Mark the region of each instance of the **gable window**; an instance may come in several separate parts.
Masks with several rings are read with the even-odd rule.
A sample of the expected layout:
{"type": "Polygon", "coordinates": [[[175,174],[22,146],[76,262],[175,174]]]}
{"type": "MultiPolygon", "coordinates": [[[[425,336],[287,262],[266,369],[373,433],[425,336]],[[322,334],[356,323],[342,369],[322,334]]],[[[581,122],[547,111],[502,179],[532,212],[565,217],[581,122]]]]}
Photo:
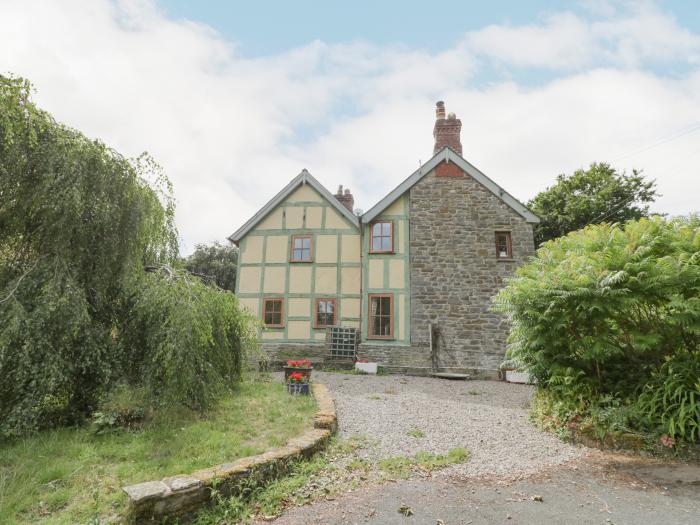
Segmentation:
{"type": "Polygon", "coordinates": [[[291,253],[290,262],[311,262],[312,260],[311,256],[312,250],[312,240],[311,236],[292,236],[291,253]]]}
{"type": "Polygon", "coordinates": [[[393,338],[393,294],[369,294],[369,318],[368,337],[376,339],[389,339],[393,338]]]}
{"type": "Polygon", "coordinates": [[[373,222],[370,228],[370,253],[391,253],[394,251],[393,242],[393,222],[388,221],[373,222]]]}
{"type": "Polygon", "coordinates": [[[496,232],[495,236],[496,240],[496,248],[497,258],[502,259],[512,259],[512,241],[510,232],[496,232]]]}
{"type": "Polygon", "coordinates": [[[318,328],[335,326],[336,306],[336,300],[332,298],[325,298],[321,299],[316,299],[315,318],[315,326],[318,328]]]}
{"type": "Polygon", "coordinates": [[[268,298],[264,299],[263,314],[263,321],[266,327],[283,327],[283,299],[279,298],[272,299],[268,298]]]}

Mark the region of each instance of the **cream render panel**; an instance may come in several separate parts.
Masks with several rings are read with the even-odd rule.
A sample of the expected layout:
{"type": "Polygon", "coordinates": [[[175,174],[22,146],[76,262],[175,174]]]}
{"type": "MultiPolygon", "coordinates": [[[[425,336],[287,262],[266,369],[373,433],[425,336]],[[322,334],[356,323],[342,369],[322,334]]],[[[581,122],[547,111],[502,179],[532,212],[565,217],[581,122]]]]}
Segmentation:
{"type": "Polygon", "coordinates": [[[288,261],[288,236],[268,236],[266,242],[265,263],[283,263],[288,261]]]}
{"type": "Polygon", "coordinates": [[[260,283],[261,271],[260,267],[244,267],[246,266],[240,268],[239,283],[239,293],[253,293],[260,292],[260,283]]]}
{"type": "Polygon", "coordinates": [[[383,278],[384,276],[384,258],[370,258],[369,261],[369,278],[368,283],[369,288],[374,289],[384,288],[383,278]]]}
{"type": "Polygon", "coordinates": [[[282,229],[282,218],[283,212],[282,208],[278,207],[268,214],[268,216],[259,223],[256,229],[262,230],[275,229],[282,229]]]}
{"type": "Polygon", "coordinates": [[[306,207],[306,228],[315,229],[320,229],[322,226],[322,222],[323,208],[314,206],[315,207],[306,207]]]}
{"type": "Polygon", "coordinates": [[[361,250],[360,235],[342,235],[341,246],[341,258],[342,262],[360,262],[361,258],[361,250]]]}
{"type": "Polygon", "coordinates": [[[322,198],[311,186],[307,185],[302,185],[293,192],[286,200],[286,202],[294,203],[297,202],[323,202],[322,198]]]}
{"type": "Polygon", "coordinates": [[[404,204],[405,198],[403,196],[399,198],[392,204],[382,212],[382,215],[403,215],[405,212],[405,208],[404,204]]]}
{"type": "Polygon", "coordinates": [[[315,291],[317,294],[322,293],[335,294],[337,291],[337,267],[316,267],[316,274],[315,291]]]}
{"type": "Polygon", "coordinates": [[[406,307],[406,295],[401,293],[398,297],[398,317],[396,320],[398,323],[398,338],[402,341],[405,337],[405,328],[404,323],[406,307]]]}
{"type": "Polygon", "coordinates": [[[259,314],[259,298],[254,298],[240,298],[239,301],[242,307],[243,307],[250,311],[253,315],[258,316],[259,314]]]}
{"type": "Polygon", "coordinates": [[[311,289],[311,266],[304,264],[290,264],[289,289],[289,293],[310,293],[311,289]]]}
{"type": "Polygon", "coordinates": [[[337,246],[338,240],[337,235],[318,235],[316,238],[316,257],[315,261],[319,263],[337,263],[337,246]]]}
{"type": "Polygon", "coordinates": [[[289,298],[288,301],[287,315],[291,317],[310,317],[311,307],[311,300],[308,298],[289,298]]]}
{"type": "MultiPolygon", "coordinates": [[[[361,267],[343,267],[341,270],[341,294],[360,294],[361,286],[361,267]]],[[[344,301],[348,299],[343,299],[344,301]]]]}
{"type": "Polygon", "coordinates": [[[300,229],[303,227],[303,223],[304,207],[286,207],[285,210],[286,220],[285,224],[287,229],[300,229]]]}
{"type": "Polygon", "coordinates": [[[342,324],[342,326],[347,327],[358,329],[360,328],[360,322],[358,321],[343,321],[342,324]]]}
{"type": "Polygon", "coordinates": [[[265,267],[264,284],[264,293],[285,293],[285,285],[286,267],[265,267]]]}
{"type": "Polygon", "coordinates": [[[319,340],[321,341],[326,339],[326,335],[325,332],[318,332],[314,334],[314,338],[315,340],[319,340]]]}
{"type": "Polygon", "coordinates": [[[240,257],[240,263],[258,263],[262,262],[263,245],[264,237],[251,235],[245,239],[244,248],[241,252],[240,257]]]}
{"type": "Polygon", "coordinates": [[[399,220],[398,223],[398,253],[403,255],[404,251],[404,244],[406,224],[406,220],[399,220]]]}
{"type": "Polygon", "coordinates": [[[269,331],[263,330],[262,334],[262,338],[265,339],[281,339],[284,337],[284,333],[281,331],[269,331]]]}
{"type": "Polygon", "coordinates": [[[340,302],[340,310],[341,318],[359,318],[361,310],[361,300],[356,298],[342,298],[340,302]]]}
{"type": "Polygon", "coordinates": [[[286,324],[288,324],[287,333],[288,339],[310,339],[310,321],[291,320],[286,324]]]}
{"type": "Polygon", "coordinates": [[[325,227],[328,229],[350,229],[350,227],[343,217],[334,209],[330,207],[326,207],[326,218],[325,227]]]}
{"type": "Polygon", "coordinates": [[[405,265],[403,259],[389,259],[389,288],[405,288],[405,265]]]}

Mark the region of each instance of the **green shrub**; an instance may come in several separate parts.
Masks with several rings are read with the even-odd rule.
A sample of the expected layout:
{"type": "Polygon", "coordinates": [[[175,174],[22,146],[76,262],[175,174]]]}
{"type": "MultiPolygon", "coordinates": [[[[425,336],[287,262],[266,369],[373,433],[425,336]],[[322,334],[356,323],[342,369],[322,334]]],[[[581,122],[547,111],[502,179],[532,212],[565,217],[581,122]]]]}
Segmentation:
{"type": "Polygon", "coordinates": [[[114,429],[130,429],[138,427],[152,415],[153,409],[150,397],[145,389],[140,386],[135,387],[122,382],[114,386],[104,397],[100,402],[96,411],[92,413],[91,422],[92,431],[97,434],[114,429]]]}
{"type": "Polygon", "coordinates": [[[124,304],[128,313],[122,326],[120,340],[123,360],[131,364],[127,374],[133,384],[143,384],[153,398],[163,404],[183,405],[196,410],[203,410],[239,379],[245,353],[255,347],[255,321],[239,305],[234,295],[215,286],[207,284],[183,271],[162,269],[144,276],[139,286],[124,304]]]}
{"type": "Polygon", "coordinates": [[[645,384],[637,401],[637,405],[646,425],[668,435],[690,442],[697,441],[700,437],[700,348],[692,351],[682,350],[668,357],[658,370],[654,371],[650,380],[645,384]]]}
{"type": "MultiPolygon", "coordinates": [[[[511,357],[526,368],[555,400],[551,407],[557,420],[564,413],[596,414],[598,421],[612,428],[638,425],[645,428],[670,407],[649,401],[646,406],[660,410],[644,421],[636,416],[636,398],[640,389],[649,382],[644,399],[656,399],[650,392],[659,390],[668,378],[666,360],[681,359],[694,365],[688,368],[696,371],[700,344],[700,219],[693,217],[668,220],[658,217],[629,222],[623,226],[603,224],[589,227],[543,245],[533,260],[522,267],[495,299],[495,308],[508,314],[512,321],[508,350],[511,357]]],[[[683,414],[697,424],[697,415],[688,404],[693,386],[692,382],[683,382],[687,394],[683,414]]],[[[696,428],[690,422],[683,426],[696,428]]]]}

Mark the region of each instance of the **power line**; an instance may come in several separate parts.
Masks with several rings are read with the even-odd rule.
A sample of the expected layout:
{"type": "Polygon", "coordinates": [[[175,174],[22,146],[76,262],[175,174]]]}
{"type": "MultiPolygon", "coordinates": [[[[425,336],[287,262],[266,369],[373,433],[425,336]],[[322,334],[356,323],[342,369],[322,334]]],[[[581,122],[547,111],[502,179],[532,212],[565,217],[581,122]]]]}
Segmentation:
{"type": "Polygon", "coordinates": [[[592,220],[588,224],[600,222],[609,217],[614,213],[627,204],[635,200],[636,196],[633,195],[623,200],[617,205],[608,211],[599,216],[592,220]]]}
{"type": "Polygon", "coordinates": [[[697,123],[689,127],[678,130],[653,142],[624,154],[618,156],[611,159],[611,163],[628,157],[633,156],[653,148],[673,141],[700,130],[700,123],[697,123]]]}

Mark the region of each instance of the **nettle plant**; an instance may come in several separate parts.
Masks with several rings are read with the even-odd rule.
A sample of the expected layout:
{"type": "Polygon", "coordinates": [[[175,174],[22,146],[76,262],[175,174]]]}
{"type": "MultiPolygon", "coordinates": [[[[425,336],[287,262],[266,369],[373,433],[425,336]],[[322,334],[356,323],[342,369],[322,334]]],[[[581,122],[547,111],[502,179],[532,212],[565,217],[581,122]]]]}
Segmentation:
{"type": "Polygon", "coordinates": [[[685,440],[696,440],[699,415],[697,375],[683,378],[668,370],[697,370],[700,344],[700,219],[696,216],[667,220],[657,217],[615,225],[606,224],[591,226],[543,245],[533,260],[519,269],[516,275],[495,299],[495,310],[507,313],[512,321],[508,353],[526,368],[571,418],[580,412],[588,412],[600,400],[611,406],[618,404],[628,412],[627,425],[657,432],[665,432],[685,440]],[[663,390],[678,392],[684,403],[668,395],[656,395],[663,390]],[[639,415],[650,408],[652,413],[643,418],[639,415]]]}

